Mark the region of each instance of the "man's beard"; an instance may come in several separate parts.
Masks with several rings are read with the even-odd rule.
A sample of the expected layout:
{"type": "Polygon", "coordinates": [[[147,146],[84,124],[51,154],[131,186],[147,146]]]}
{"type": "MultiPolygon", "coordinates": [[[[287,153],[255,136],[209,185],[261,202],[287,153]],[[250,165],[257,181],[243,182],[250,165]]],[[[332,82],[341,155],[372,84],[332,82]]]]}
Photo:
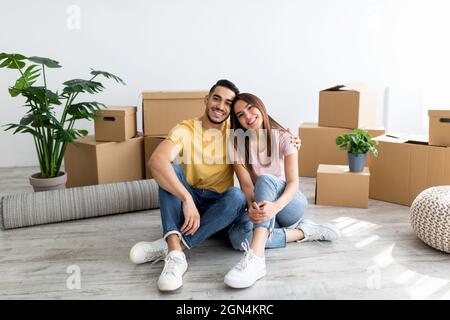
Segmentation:
{"type": "Polygon", "coordinates": [[[212,119],[209,115],[209,112],[207,112],[207,116],[210,122],[212,122],[214,124],[221,124],[227,120],[229,116],[225,117],[224,120],[220,121],[216,121],[212,119]]]}

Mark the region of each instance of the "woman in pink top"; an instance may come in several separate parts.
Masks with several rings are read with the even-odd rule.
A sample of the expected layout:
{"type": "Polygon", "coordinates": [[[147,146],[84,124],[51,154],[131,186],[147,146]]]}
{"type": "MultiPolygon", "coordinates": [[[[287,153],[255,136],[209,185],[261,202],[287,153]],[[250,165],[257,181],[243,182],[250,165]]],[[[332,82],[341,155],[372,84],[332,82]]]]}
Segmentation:
{"type": "Polygon", "coordinates": [[[235,100],[230,114],[232,131],[230,137],[234,161],[233,165],[241,187],[247,199],[247,212],[239,221],[233,225],[229,232],[230,241],[235,249],[243,248],[245,252],[243,258],[225,276],[224,282],[231,287],[238,288],[245,288],[252,285],[266,274],[264,252],[265,248],[274,248],[285,247],[287,242],[300,242],[318,240],[334,240],[340,237],[339,229],[330,224],[319,225],[303,219],[304,212],[307,206],[307,199],[299,190],[298,167],[298,151],[290,142],[291,134],[269,116],[262,101],[254,95],[247,93],[241,93],[235,100]]]}

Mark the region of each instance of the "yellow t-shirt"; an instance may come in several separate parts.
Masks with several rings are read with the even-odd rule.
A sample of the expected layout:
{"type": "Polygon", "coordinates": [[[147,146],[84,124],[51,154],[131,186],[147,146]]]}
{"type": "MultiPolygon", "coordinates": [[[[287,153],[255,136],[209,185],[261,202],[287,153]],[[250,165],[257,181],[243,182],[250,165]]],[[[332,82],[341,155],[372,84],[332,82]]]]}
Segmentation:
{"type": "Polygon", "coordinates": [[[175,163],[180,164],[185,173],[186,179],[190,186],[194,188],[207,189],[216,192],[222,193],[234,185],[234,180],[233,176],[234,172],[231,164],[227,164],[227,131],[230,127],[229,121],[224,122],[221,130],[215,129],[203,129],[201,120],[197,119],[190,119],[181,122],[169,131],[167,139],[173,142],[177,146],[179,153],[175,163]]]}

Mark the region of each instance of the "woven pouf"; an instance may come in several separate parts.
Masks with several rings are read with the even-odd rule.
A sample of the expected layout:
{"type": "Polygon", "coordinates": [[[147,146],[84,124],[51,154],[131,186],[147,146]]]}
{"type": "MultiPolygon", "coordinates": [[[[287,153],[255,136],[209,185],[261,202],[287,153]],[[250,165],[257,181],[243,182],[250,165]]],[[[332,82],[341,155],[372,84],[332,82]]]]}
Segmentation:
{"type": "Polygon", "coordinates": [[[419,194],[412,204],[410,210],[410,219],[412,227],[419,238],[428,245],[434,248],[445,252],[450,253],[450,186],[441,186],[437,187],[433,187],[425,190],[419,194]]]}

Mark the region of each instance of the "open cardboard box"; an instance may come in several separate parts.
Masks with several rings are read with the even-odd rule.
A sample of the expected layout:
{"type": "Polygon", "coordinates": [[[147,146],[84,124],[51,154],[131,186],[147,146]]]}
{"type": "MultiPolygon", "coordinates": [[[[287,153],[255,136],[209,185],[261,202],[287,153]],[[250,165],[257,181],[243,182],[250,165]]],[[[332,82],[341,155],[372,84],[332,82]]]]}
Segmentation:
{"type": "Polygon", "coordinates": [[[419,193],[428,188],[435,186],[450,184],[450,147],[432,146],[427,143],[425,139],[421,139],[388,135],[384,135],[373,139],[379,141],[377,147],[379,152],[379,156],[371,160],[370,198],[396,203],[404,205],[410,206],[419,193]]]}
{"type": "Polygon", "coordinates": [[[360,128],[366,128],[375,127],[377,122],[376,103],[376,95],[375,91],[364,84],[360,83],[353,83],[351,84],[339,85],[320,91],[319,96],[319,126],[328,127],[351,128],[349,129],[360,128]]]}

